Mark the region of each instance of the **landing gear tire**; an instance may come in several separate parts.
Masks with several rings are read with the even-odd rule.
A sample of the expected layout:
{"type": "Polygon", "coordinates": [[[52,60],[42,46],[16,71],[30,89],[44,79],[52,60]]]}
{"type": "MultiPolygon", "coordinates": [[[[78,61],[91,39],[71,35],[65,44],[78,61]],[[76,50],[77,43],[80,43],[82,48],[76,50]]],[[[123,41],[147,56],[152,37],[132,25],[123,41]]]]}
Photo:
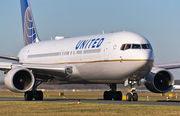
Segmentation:
{"type": "Polygon", "coordinates": [[[43,92],[41,91],[36,91],[35,101],[36,100],[43,100],[43,92]]]}
{"type": "Polygon", "coordinates": [[[138,101],[138,94],[137,93],[133,93],[133,96],[131,93],[127,93],[126,98],[127,101],[131,101],[132,97],[133,99],[133,101],[138,101]]]}
{"type": "Polygon", "coordinates": [[[117,89],[117,84],[107,84],[110,88],[112,90],[108,91],[105,91],[103,96],[104,98],[104,100],[113,100],[111,99],[118,100],[122,100],[122,92],[120,91],[116,91],[117,89]]]}
{"type": "Polygon", "coordinates": [[[126,98],[127,101],[131,101],[132,95],[131,93],[127,93],[126,98]]]}
{"type": "Polygon", "coordinates": [[[137,93],[133,93],[133,101],[138,101],[138,94],[137,93]]]}
{"type": "Polygon", "coordinates": [[[122,92],[120,91],[114,91],[116,92],[110,91],[105,91],[104,94],[104,100],[112,100],[114,97],[114,100],[122,100],[122,92]]]}
{"type": "Polygon", "coordinates": [[[24,98],[26,101],[29,101],[33,99],[33,92],[31,91],[27,91],[26,93],[25,91],[24,98]]]}
{"type": "Polygon", "coordinates": [[[41,91],[34,91],[36,92],[31,91],[27,91],[26,93],[25,91],[24,98],[26,101],[30,101],[34,99],[32,98],[35,98],[35,100],[43,100],[43,92],[41,91]]]}
{"type": "Polygon", "coordinates": [[[120,91],[116,91],[116,96],[115,94],[114,100],[122,100],[122,92],[120,91]]]}
{"type": "Polygon", "coordinates": [[[104,94],[104,100],[112,100],[112,91],[105,91],[104,94]]]}

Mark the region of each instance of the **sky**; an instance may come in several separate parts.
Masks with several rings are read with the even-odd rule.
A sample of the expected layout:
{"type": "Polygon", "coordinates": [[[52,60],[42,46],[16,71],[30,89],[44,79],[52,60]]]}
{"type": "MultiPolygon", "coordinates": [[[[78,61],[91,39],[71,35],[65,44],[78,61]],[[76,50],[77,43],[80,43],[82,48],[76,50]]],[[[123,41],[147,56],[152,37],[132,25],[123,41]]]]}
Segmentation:
{"type": "MultiPolygon", "coordinates": [[[[175,62],[180,61],[180,51],[179,47],[180,41],[180,0],[30,0],[31,8],[35,22],[37,31],[39,36],[42,41],[49,40],[56,36],[73,37],[87,35],[98,34],[102,33],[102,29],[106,33],[124,31],[129,31],[137,33],[147,38],[150,42],[153,48],[155,57],[155,63],[162,62],[175,62]]],[[[21,17],[20,0],[0,0],[0,54],[16,56],[22,47],[24,46],[23,39],[22,22],[21,17]]],[[[175,79],[180,79],[180,69],[176,69],[174,70],[170,70],[174,76],[175,79]]],[[[4,78],[3,72],[0,72],[0,80],[3,80],[4,78]]]]}

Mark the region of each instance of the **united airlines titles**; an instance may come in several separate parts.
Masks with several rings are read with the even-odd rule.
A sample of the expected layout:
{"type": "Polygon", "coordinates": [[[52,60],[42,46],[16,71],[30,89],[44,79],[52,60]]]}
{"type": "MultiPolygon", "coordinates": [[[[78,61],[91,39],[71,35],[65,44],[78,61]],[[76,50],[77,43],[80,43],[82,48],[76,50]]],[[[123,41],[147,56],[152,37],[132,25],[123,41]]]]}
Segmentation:
{"type": "Polygon", "coordinates": [[[100,47],[104,40],[104,38],[98,38],[96,39],[92,39],[84,40],[80,40],[77,44],[75,48],[76,50],[79,49],[83,49],[96,48],[100,47]]]}

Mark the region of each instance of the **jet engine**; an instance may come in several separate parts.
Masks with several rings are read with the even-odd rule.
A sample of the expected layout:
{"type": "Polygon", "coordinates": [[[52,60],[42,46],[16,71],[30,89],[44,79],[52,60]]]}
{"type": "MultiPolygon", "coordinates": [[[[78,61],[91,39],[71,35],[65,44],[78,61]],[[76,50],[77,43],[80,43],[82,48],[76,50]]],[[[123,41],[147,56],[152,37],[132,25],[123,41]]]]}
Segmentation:
{"type": "Polygon", "coordinates": [[[9,71],[6,75],[4,80],[6,87],[10,90],[14,92],[25,92],[31,89],[33,86],[35,82],[35,80],[34,76],[30,70],[29,69],[17,67],[18,68],[14,68],[9,71]]]}
{"type": "Polygon", "coordinates": [[[172,74],[168,71],[164,69],[158,68],[154,68],[150,71],[152,72],[148,74],[145,78],[146,81],[145,84],[146,87],[149,91],[157,93],[164,93],[169,91],[173,88],[174,82],[174,78],[172,74]]]}

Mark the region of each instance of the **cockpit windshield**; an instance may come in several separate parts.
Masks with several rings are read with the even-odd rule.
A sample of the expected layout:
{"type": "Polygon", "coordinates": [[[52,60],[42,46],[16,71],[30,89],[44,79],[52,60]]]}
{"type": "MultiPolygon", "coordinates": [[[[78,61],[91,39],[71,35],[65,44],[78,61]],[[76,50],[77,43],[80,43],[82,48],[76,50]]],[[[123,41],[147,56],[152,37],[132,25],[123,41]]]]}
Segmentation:
{"type": "Polygon", "coordinates": [[[131,44],[124,44],[121,46],[121,50],[124,50],[131,49],[131,44]]]}
{"type": "Polygon", "coordinates": [[[132,44],[132,49],[141,49],[141,48],[140,44],[132,44]]]}
{"type": "Polygon", "coordinates": [[[127,44],[125,50],[127,49],[131,49],[131,44],[127,44]]]}
{"type": "Polygon", "coordinates": [[[152,51],[152,48],[150,44],[124,44],[121,46],[121,50],[134,49],[151,49],[152,51]]]}
{"type": "Polygon", "coordinates": [[[152,49],[150,44],[142,44],[142,49],[152,49]]]}

